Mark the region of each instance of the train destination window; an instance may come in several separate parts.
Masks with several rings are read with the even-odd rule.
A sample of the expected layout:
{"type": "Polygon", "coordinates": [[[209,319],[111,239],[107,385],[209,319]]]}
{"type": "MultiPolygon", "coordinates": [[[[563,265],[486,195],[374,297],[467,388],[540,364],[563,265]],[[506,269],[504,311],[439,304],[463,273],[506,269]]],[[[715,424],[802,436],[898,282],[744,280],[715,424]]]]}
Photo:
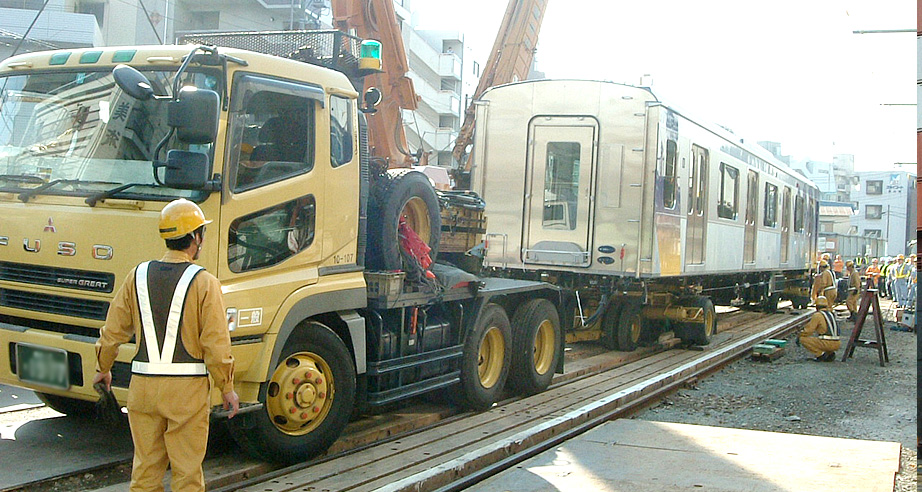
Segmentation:
{"type": "Polygon", "coordinates": [[[544,200],[543,227],[550,229],[565,230],[575,230],[579,198],[578,194],[580,158],[580,144],[576,142],[548,142],[546,162],[544,200]]]}
{"type": "Polygon", "coordinates": [[[765,190],[764,213],[764,218],[763,225],[767,227],[777,227],[778,187],[770,183],[766,183],[765,190]]]}
{"type": "Polygon", "coordinates": [[[804,228],[804,212],[805,214],[804,205],[804,198],[801,196],[796,196],[794,203],[794,230],[797,232],[803,232],[804,228]]]}
{"type": "Polygon", "coordinates": [[[663,207],[669,209],[674,209],[676,205],[677,165],[677,145],[676,141],[669,139],[666,143],[666,149],[665,166],[663,174],[663,207]]]}
{"type": "Polygon", "coordinates": [[[734,220],[738,217],[738,205],[739,173],[737,169],[722,162],[720,168],[720,191],[718,205],[718,217],[734,220]]]}

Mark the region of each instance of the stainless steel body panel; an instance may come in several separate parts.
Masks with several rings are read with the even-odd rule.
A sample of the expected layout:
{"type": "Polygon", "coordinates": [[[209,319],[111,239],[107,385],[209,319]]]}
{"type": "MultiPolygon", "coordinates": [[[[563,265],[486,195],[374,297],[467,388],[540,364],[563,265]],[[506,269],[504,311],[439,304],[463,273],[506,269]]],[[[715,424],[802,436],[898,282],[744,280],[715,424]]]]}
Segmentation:
{"type": "Polygon", "coordinates": [[[599,81],[541,80],[499,86],[486,92],[478,106],[472,184],[485,200],[488,225],[485,265],[491,267],[653,278],[752,271],[808,270],[815,247],[815,214],[808,214],[807,205],[819,195],[816,186],[786,170],[764,150],[747,147],[728,131],[704,125],[659,102],[648,89],[599,81]],[[747,263],[744,250],[749,169],[758,173],[752,261],[747,263]],[[782,264],[782,226],[787,227],[787,261],[782,264]],[[803,217],[783,220],[782,211],[796,212],[803,217]],[[791,204],[784,208],[784,188],[791,189],[791,204]],[[765,202],[773,197],[777,202],[772,213],[765,202]],[[766,225],[766,215],[775,216],[774,225],[766,225]],[[777,191],[769,196],[766,187],[777,191]],[[799,197],[799,209],[792,204],[799,197]]]}

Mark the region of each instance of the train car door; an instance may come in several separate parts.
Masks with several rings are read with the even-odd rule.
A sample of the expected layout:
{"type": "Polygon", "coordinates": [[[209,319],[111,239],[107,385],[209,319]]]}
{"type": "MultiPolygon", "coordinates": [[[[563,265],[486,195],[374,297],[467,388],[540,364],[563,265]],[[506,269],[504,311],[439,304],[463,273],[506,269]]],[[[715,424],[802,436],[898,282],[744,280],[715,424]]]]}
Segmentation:
{"type": "Polygon", "coordinates": [[[595,140],[598,134],[595,120],[584,118],[569,118],[557,117],[534,120],[530,126],[531,144],[529,151],[530,187],[526,200],[526,223],[523,240],[523,262],[568,266],[591,266],[590,229],[594,185],[593,178],[595,140]]]}
{"type": "Polygon", "coordinates": [[[745,216],[744,243],[744,264],[750,264],[755,263],[756,253],[756,241],[758,202],[758,191],[759,177],[756,171],[751,170],[748,172],[747,187],[747,202],[745,216]]]}
{"type": "Polygon", "coordinates": [[[791,202],[792,192],[791,188],[786,186],[783,192],[782,202],[781,233],[781,263],[784,264],[789,262],[789,244],[790,240],[791,214],[791,202]]]}
{"type": "Polygon", "coordinates": [[[707,224],[708,168],[709,155],[708,150],[693,144],[692,149],[692,162],[690,176],[689,204],[686,237],[686,264],[701,264],[705,262],[706,237],[705,233],[707,224]]]}

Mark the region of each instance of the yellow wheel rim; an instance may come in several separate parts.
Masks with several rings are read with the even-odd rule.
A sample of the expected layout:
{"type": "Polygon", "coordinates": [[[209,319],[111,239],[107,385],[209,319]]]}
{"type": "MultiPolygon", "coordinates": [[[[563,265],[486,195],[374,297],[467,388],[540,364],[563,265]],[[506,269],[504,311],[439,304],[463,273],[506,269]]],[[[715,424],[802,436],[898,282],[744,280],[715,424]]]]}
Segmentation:
{"type": "Polygon", "coordinates": [[[539,327],[537,331],[535,340],[533,358],[534,367],[537,374],[542,375],[547,373],[551,368],[554,356],[556,345],[553,323],[549,320],[544,320],[539,327]]]}
{"type": "Polygon", "coordinates": [[[642,315],[638,314],[631,319],[630,333],[632,342],[636,343],[640,340],[642,331],[643,324],[642,319],[642,315]]]}
{"type": "Polygon", "coordinates": [[[499,381],[502,371],[504,363],[505,341],[502,333],[498,327],[489,327],[480,345],[478,363],[478,373],[481,384],[484,388],[492,388],[499,381]]]}
{"type": "Polygon", "coordinates": [[[422,241],[428,245],[432,234],[428,208],[426,203],[422,198],[416,197],[412,197],[404,206],[401,215],[406,221],[407,225],[419,236],[422,241]]]}
{"type": "Polygon", "coordinates": [[[270,420],[283,433],[294,436],[304,435],[316,429],[329,413],[334,399],[335,387],[331,368],[319,355],[308,352],[299,352],[289,356],[277,367],[270,380],[267,395],[266,405],[270,420]]]}
{"type": "Polygon", "coordinates": [[[705,314],[705,320],[704,318],[706,336],[710,337],[715,334],[716,330],[715,314],[711,311],[706,311],[705,314]]]}

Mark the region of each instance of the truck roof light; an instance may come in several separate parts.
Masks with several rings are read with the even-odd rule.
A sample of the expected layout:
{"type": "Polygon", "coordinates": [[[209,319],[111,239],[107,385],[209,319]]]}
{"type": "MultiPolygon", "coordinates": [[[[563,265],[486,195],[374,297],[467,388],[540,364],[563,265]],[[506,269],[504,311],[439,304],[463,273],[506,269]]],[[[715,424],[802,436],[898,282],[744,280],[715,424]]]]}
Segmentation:
{"type": "Polygon", "coordinates": [[[79,63],[84,64],[90,64],[98,62],[102,54],[102,51],[88,51],[90,52],[85,52],[81,55],[79,59],[79,63]]]}
{"type": "Polygon", "coordinates": [[[49,65],[64,65],[68,60],[71,54],[70,52],[62,52],[60,53],[56,53],[52,55],[49,61],[49,65]]]}
{"type": "Polygon", "coordinates": [[[112,63],[126,63],[131,61],[136,54],[136,50],[119,50],[114,53],[112,59],[112,63]]]}
{"type": "Polygon", "coordinates": [[[360,70],[382,71],[381,48],[381,43],[375,40],[362,40],[360,47],[360,53],[359,66],[360,70]]]}

